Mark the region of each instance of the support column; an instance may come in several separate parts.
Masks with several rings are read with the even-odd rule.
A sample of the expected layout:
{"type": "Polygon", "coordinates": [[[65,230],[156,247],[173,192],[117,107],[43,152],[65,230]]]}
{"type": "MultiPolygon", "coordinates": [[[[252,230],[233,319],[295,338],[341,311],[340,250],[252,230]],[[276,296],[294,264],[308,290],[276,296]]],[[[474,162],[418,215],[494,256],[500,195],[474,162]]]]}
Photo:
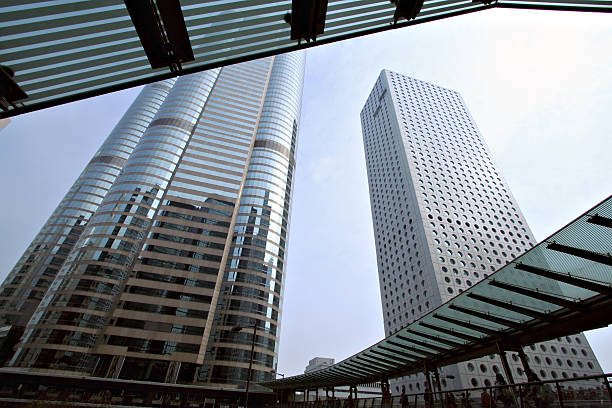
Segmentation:
{"type": "MultiPolygon", "coordinates": [[[[498,342],[496,343],[504,371],[506,375],[507,383],[512,386],[509,388],[514,401],[515,405],[521,405],[525,404],[521,395],[521,389],[516,390],[514,386],[515,382],[509,364],[508,364],[506,352],[504,348],[501,343],[498,342]]],[[[522,353],[524,356],[524,353],[520,345],[518,346],[519,354],[522,353]]],[[[526,358],[524,363],[526,365],[526,358]]]]}
{"type": "Polygon", "coordinates": [[[425,366],[425,373],[427,389],[429,393],[429,396],[426,392],[425,395],[426,408],[428,408],[427,405],[433,405],[433,397],[432,390],[433,392],[432,385],[430,375],[430,373],[427,366],[425,366]],[[429,400],[429,404],[427,403],[429,400]]]}
{"type": "Polygon", "coordinates": [[[612,402],[612,389],[611,387],[607,376],[605,376],[604,379],[604,383],[606,387],[611,404],[612,402]]]}
{"type": "Polygon", "coordinates": [[[517,351],[525,372],[529,379],[529,375],[527,373],[533,372],[531,369],[527,360],[527,357],[522,348],[523,347],[519,347],[517,351]]]}
{"type": "Polygon", "coordinates": [[[555,382],[556,390],[557,390],[557,394],[559,405],[560,408],[564,408],[564,402],[563,391],[558,382],[555,382]]]}
{"type": "Polygon", "coordinates": [[[508,384],[515,384],[510,367],[508,363],[506,353],[501,344],[499,342],[495,345],[497,345],[498,353],[499,354],[506,377],[508,384]]]}
{"type": "Polygon", "coordinates": [[[439,396],[439,400],[441,401],[443,405],[445,405],[444,402],[445,402],[444,395],[442,392],[441,384],[438,367],[435,367],[434,370],[434,377],[438,391],[440,392],[439,396]]]}
{"type": "Polygon", "coordinates": [[[388,379],[383,377],[382,379],[381,377],[381,402],[380,407],[382,408],[386,407],[387,400],[389,393],[389,386],[388,379]]]}

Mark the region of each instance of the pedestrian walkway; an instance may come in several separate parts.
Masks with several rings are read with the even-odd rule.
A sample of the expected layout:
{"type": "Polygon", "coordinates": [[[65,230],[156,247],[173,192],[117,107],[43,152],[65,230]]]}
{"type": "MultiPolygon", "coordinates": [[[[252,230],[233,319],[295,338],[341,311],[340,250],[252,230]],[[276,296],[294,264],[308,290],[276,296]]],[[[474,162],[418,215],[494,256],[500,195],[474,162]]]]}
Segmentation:
{"type": "Polygon", "coordinates": [[[370,347],[332,366],[315,372],[268,382],[261,384],[274,390],[315,388],[376,382],[422,372],[426,374],[427,384],[431,384],[429,373],[437,374],[440,367],[493,354],[500,354],[505,376],[510,384],[514,382],[506,358],[506,351],[518,352],[526,373],[532,372],[522,347],[540,342],[606,326],[612,323],[612,216],[612,196],[608,198],[505,266],[433,311],[370,347]]]}

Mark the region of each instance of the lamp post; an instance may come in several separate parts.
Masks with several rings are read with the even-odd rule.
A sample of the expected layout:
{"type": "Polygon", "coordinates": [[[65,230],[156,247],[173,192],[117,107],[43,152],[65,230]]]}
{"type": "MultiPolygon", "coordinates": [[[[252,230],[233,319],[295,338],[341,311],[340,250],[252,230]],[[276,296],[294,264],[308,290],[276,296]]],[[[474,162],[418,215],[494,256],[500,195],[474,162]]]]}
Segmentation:
{"type": "MultiPolygon", "coordinates": [[[[245,393],[245,408],[248,408],[249,391],[251,378],[252,367],[254,355],[254,351],[255,341],[257,330],[257,325],[256,323],[252,326],[246,327],[248,328],[253,327],[253,334],[251,348],[247,378],[247,381],[245,393]]],[[[235,334],[239,332],[244,328],[240,326],[235,326],[237,327],[233,327],[231,331],[235,334]]]]}
{"type": "Polygon", "coordinates": [[[275,371],[271,371],[271,373],[274,373],[276,375],[282,376],[284,380],[285,374],[279,373],[275,371]]]}

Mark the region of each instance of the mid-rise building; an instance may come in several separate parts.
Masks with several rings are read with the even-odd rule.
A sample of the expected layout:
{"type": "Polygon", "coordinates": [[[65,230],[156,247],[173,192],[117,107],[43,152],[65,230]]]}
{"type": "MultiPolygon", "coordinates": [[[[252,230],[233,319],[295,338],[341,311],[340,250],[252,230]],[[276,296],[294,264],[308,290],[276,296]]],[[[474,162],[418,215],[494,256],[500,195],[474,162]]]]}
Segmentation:
{"type": "Polygon", "coordinates": [[[255,340],[252,382],[270,380],[276,368],[288,232],[305,59],[304,53],[291,53],[207,71],[146,86],[104,143],[4,282],[0,291],[0,315],[4,326],[24,330],[5,365],[25,370],[153,381],[194,383],[240,387],[246,385],[253,335],[255,340]]]}
{"type": "MultiPolygon", "coordinates": [[[[536,242],[520,210],[483,139],[460,94],[451,90],[383,69],[361,113],[361,118],[367,168],[385,332],[386,336],[397,331],[473,285],[533,246],[536,242]]],[[[568,378],[603,373],[584,335],[579,334],[531,346],[525,348],[531,369],[542,379],[568,378]]],[[[453,388],[488,385],[494,382],[495,373],[504,371],[496,355],[443,368],[442,386],[453,388]]],[[[415,375],[392,384],[392,391],[398,393],[403,382],[409,392],[423,391],[424,377],[415,375]]],[[[517,353],[509,353],[511,369],[516,380],[527,380],[517,353]]]]}
{"type": "MultiPolygon", "coordinates": [[[[342,387],[334,388],[333,393],[329,388],[325,389],[307,390],[310,394],[308,400],[319,398],[320,399],[328,399],[333,398],[340,399],[344,399],[348,398],[352,391],[357,393],[352,396],[357,395],[357,398],[372,398],[381,394],[381,383],[370,383],[368,384],[359,384],[355,387],[355,391],[342,387]]],[[[335,364],[335,358],[316,357],[310,360],[304,371],[305,374],[315,372],[329,367],[335,364]]],[[[303,395],[297,397],[296,401],[308,399],[303,395]]]]}
{"type": "Polygon", "coordinates": [[[326,368],[333,365],[335,360],[333,358],[315,357],[309,361],[309,363],[306,367],[304,371],[304,373],[308,373],[321,370],[322,369],[326,368]]]}

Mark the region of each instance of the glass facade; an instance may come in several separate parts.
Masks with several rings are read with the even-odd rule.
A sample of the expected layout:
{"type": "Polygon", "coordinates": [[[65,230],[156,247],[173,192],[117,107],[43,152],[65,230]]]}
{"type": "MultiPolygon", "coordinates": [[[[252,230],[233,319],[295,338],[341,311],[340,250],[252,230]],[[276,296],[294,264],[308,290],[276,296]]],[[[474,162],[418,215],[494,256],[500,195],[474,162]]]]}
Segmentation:
{"type": "Polygon", "coordinates": [[[258,325],[253,377],[263,379],[276,367],[280,312],[291,189],[305,55],[296,52],[185,76],[164,85],[165,92],[138,141],[123,158],[114,181],[107,189],[30,320],[10,366],[68,372],[107,377],[172,382],[194,382],[243,387],[247,375],[252,335],[247,328],[258,325]],[[239,334],[230,331],[235,326],[245,327],[239,334]]]}
{"type": "Polygon", "coordinates": [[[254,373],[252,380],[257,382],[272,379],[274,375],[262,367],[276,366],[278,347],[281,301],[283,290],[291,197],[297,140],[297,126],[300,110],[303,79],[304,56],[295,57],[289,54],[275,57],[271,72],[245,177],[243,190],[239,198],[231,245],[226,263],[216,314],[212,329],[211,340],[207,353],[217,362],[209,374],[211,382],[226,377],[228,372],[246,380],[248,355],[250,351],[250,339],[243,333],[232,333],[230,329],[234,326],[252,327],[257,324],[257,333],[254,364],[263,368],[254,373]],[[236,343],[241,345],[227,348],[228,343],[236,343]]]}
{"type": "Polygon", "coordinates": [[[131,154],[174,83],[174,79],[146,86],[133,103],[75,182],[49,219],[19,260],[0,288],[0,324],[10,324],[18,326],[25,326],[72,249],[95,212],[120,173],[126,160],[131,154]]]}

